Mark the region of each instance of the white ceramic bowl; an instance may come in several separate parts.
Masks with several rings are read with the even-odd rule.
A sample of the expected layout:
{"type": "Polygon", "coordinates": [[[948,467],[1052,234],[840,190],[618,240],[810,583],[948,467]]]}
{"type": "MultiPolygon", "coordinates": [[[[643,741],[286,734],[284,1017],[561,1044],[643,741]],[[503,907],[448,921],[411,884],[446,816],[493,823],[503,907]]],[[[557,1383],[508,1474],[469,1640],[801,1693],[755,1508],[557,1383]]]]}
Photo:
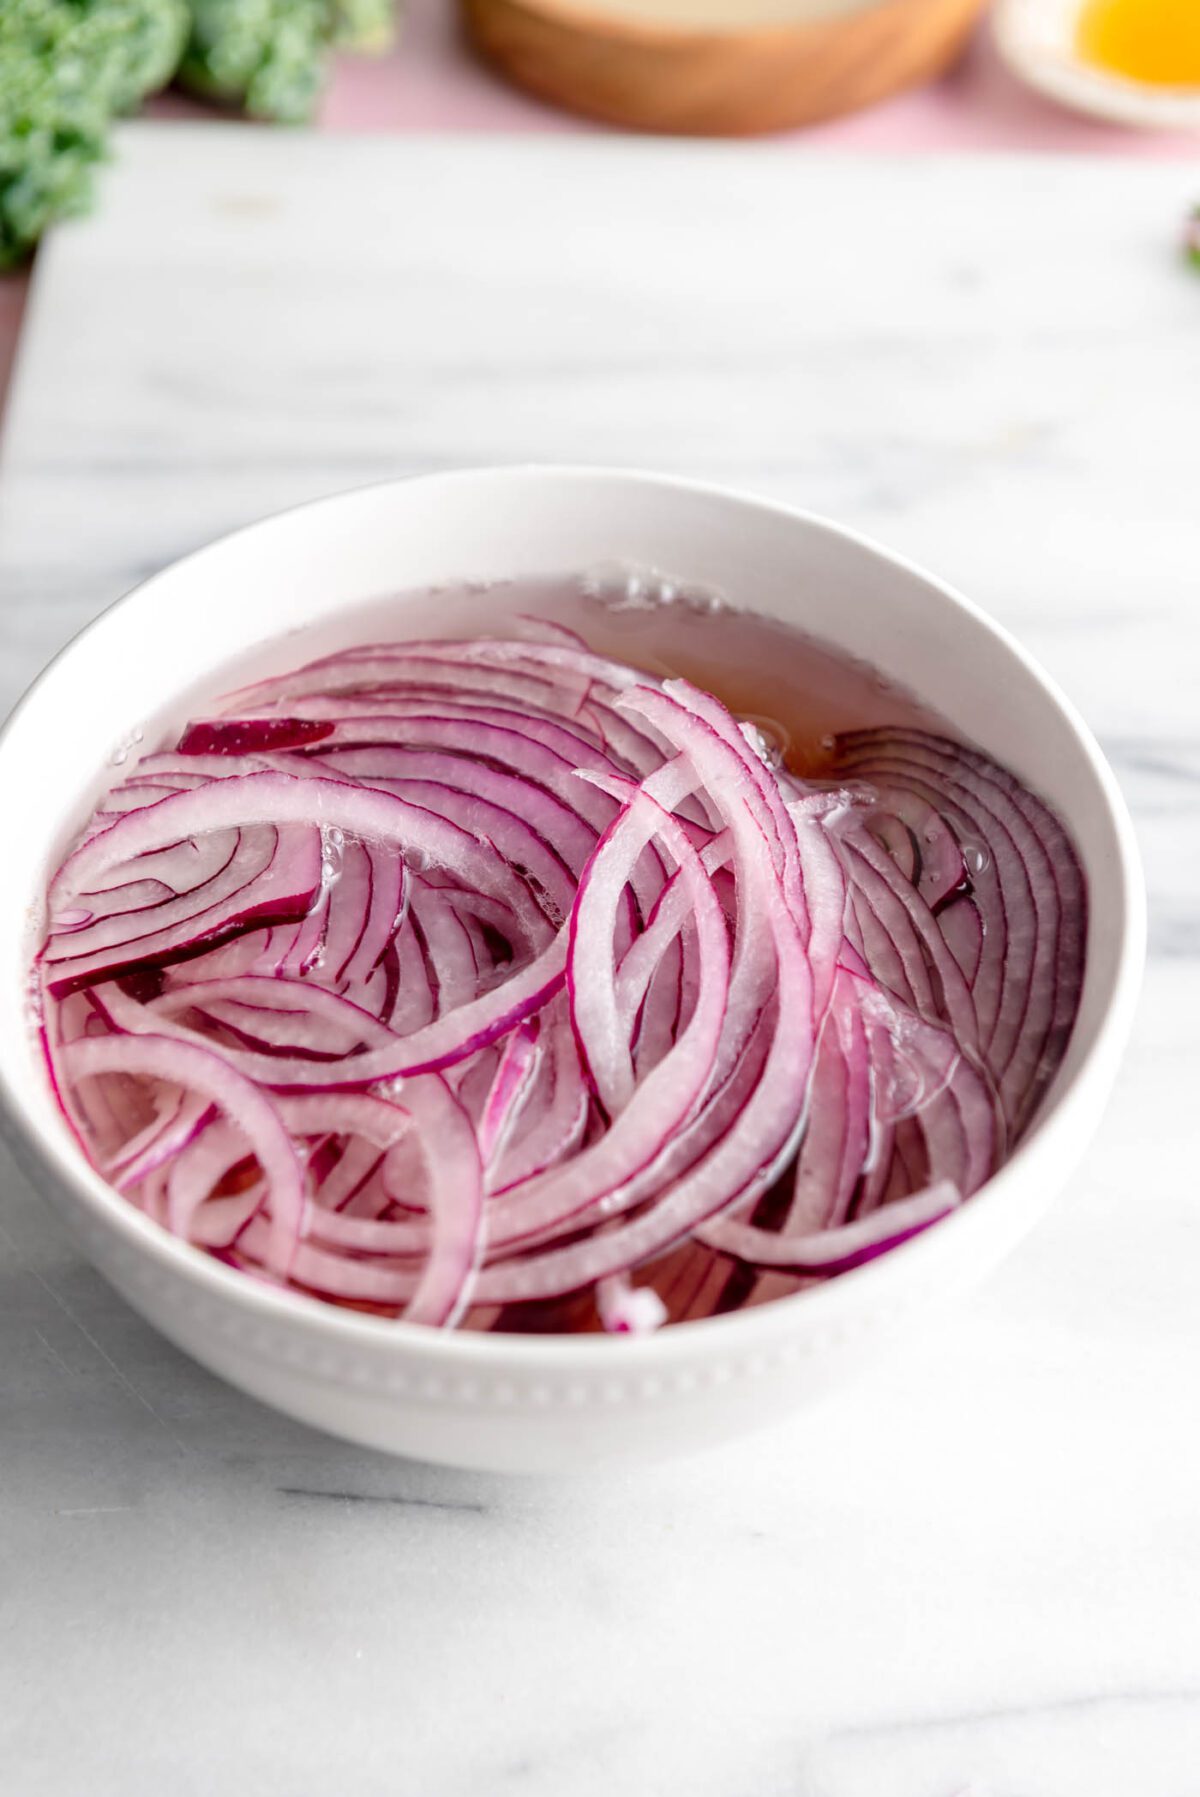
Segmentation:
{"type": "Polygon", "coordinates": [[[999,0],[992,16],[994,37],[1002,59],[1020,80],[1062,106],[1106,121],[1143,130],[1190,131],[1200,129],[1200,92],[1195,87],[1154,85],[1112,74],[1081,59],[1074,43],[1084,0],[999,0]]]}
{"type": "MultiPolygon", "coordinates": [[[[354,1441],[446,1463],[502,1470],[555,1470],[638,1460],[711,1444],[824,1394],[938,1305],[984,1275],[1032,1224],[1074,1167],[1103,1109],[1131,1017],[1143,957],[1144,899],[1129,821],[1109,768],[1073,709],[1012,639],[938,581],[844,530],[796,511],[688,483],[615,472],[518,468],[437,475],[340,495],[258,523],[168,567],[107,611],[55,660],[21,703],[0,738],[6,868],[0,887],[0,1096],[13,1149],[103,1274],[155,1327],[206,1366],[269,1404],[354,1441]],[[285,666],[348,640],[347,607],[392,592],[495,577],[583,570],[616,557],[720,589],[733,600],[790,621],[885,670],[1043,792],[1072,824],[1092,893],[1086,978],[1074,1041],[1035,1128],[999,1174],[957,1214],[891,1254],[806,1294],[642,1338],[516,1337],[445,1333],[344,1312],[257,1285],[162,1232],[109,1188],[86,1163],[58,1114],[28,1024],[28,964],[43,882],[73,829],[84,820],[120,746],[140,729],[151,743],[182,694],[225,690],[231,676],[285,666]]],[[[492,593],[497,628],[505,626],[503,587],[492,593]]]]}

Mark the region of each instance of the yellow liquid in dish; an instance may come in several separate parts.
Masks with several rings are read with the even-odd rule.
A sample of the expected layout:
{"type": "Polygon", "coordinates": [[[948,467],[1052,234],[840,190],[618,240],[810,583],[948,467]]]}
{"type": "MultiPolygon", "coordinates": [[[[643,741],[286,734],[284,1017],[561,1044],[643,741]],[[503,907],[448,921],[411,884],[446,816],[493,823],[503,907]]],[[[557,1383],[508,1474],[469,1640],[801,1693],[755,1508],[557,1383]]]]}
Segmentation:
{"type": "Polygon", "coordinates": [[[1200,88],[1200,0],[1084,0],[1078,23],[1076,45],[1080,58],[1106,71],[1152,85],[1200,88]]]}

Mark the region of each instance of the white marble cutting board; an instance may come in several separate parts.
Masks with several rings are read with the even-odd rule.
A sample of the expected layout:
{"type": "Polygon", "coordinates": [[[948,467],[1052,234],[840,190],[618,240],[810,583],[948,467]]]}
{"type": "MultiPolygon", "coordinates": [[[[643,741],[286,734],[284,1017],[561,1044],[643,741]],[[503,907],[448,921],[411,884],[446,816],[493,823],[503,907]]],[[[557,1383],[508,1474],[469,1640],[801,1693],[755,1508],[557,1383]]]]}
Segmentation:
{"type": "Polygon", "coordinates": [[[40,263],[0,480],[0,710],[71,632],[149,568],[262,511],[396,471],[530,457],[645,465],[733,482],[827,511],[930,563],[1016,629],[1065,684],[1104,739],[1137,814],[1152,893],[1152,953],[1137,1039],[1101,1140],[1052,1218],[977,1298],[824,1414],[695,1462],[597,1485],[511,1484],[385,1461],[279,1419],[184,1362],[102,1287],[6,1161],[0,1169],[0,1788],[13,1797],[685,1797],[1197,1797],[1200,1792],[1200,714],[1200,287],[1173,247],[1200,169],[1109,160],[811,158],[794,147],[682,147],[603,140],[358,139],[176,125],[128,129],[96,219],[61,232],[40,263]]]}

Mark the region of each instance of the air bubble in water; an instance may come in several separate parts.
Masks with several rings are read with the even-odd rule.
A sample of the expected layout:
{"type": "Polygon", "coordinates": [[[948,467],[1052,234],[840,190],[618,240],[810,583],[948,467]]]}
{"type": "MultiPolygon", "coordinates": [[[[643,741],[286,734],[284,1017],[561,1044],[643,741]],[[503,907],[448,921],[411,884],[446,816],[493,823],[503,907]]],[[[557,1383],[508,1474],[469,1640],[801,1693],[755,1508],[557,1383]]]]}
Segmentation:
{"type": "Polygon", "coordinates": [[[991,858],[987,849],[980,844],[964,842],[961,847],[964,863],[969,873],[976,876],[981,875],[991,866],[991,858]]]}
{"type": "Polygon", "coordinates": [[[334,885],[341,876],[344,863],[344,848],[345,840],[343,832],[336,828],[322,827],[321,835],[322,887],[328,888],[334,885]]]}
{"type": "Polygon", "coordinates": [[[792,742],[791,734],[785,726],[777,720],[767,716],[755,714],[743,714],[741,721],[742,733],[763,762],[773,769],[779,769],[783,764],[792,742]]]}
{"type": "Polygon", "coordinates": [[[613,562],[598,565],[580,578],[580,592],[585,599],[610,611],[655,611],[674,608],[702,615],[715,613],[725,608],[727,602],[717,590],[695,583],[685,582],[649,567],[613,562]]]}
{"type": "Polygon", "coordinates": [[[316,913],[328,902],[330,893],[341,877],[344,863],[344,834],[339,828],[321,826],[321,873],[320,884],[310,908],[309,915],[316,913]]]}
{"type": "Polygon", "coordinates": [[[119,742],[110,755],[110,764],[118,767],[124,765],[132,752],[134,752],[144,739],[144,732],[140,727],[136,727],[125,737],[119,742]]]}

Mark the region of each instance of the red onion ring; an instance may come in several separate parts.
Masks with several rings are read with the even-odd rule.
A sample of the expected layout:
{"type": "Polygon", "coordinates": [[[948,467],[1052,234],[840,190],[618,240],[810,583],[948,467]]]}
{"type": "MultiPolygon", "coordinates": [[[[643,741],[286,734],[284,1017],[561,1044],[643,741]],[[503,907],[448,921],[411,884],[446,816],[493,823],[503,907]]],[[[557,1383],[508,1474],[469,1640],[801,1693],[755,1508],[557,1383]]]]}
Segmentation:
{"type": "Polygon", "coordinates": [[[756,728],[686,681],[660,681],[592,654],[573,632],[547,624],[541,640],[363,645],[254,686],[145,756],[109,792],[49,885],[47,933],[38,957],[50,1073],[78,1136],[104,1175],[158,1224],[255,1276],[336,1303],[371,1306],[431,1327],[471,1321],[509,1328],[563,1303],[588,1326],[623,1334],[848,1271],[940,1221],[978,1190],[1028,1124],[1065,1050],[1082,983],[1087,897],[1070,838],[1043,802],[976,750],[917,729],[858,730],[840,737],[819,777],[775,767],[756,728]]]}

